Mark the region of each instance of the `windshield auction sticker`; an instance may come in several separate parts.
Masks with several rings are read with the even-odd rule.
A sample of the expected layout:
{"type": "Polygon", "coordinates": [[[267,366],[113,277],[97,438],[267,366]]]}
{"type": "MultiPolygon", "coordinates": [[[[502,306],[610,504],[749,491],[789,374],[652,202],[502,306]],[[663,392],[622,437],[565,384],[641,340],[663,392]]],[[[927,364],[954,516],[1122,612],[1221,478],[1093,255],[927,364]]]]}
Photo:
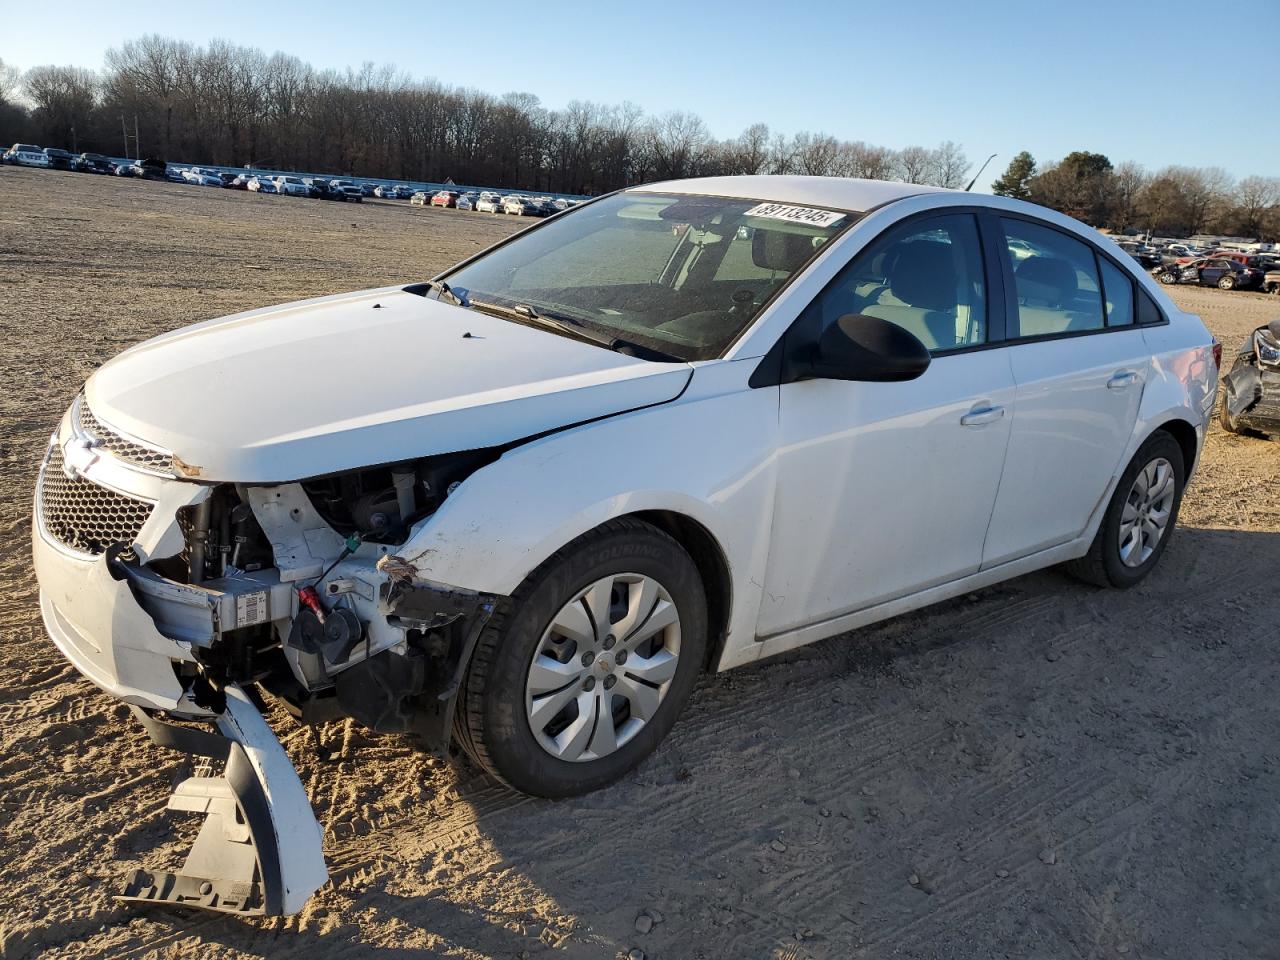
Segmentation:
{"type": "Polygon", "coordinates": [[[846,214],[843,213],[805,207],[784,205],[776,203],[763,203],[746,211],[745,216],[780,220],[825,228],[843,219],[846,214]]]}

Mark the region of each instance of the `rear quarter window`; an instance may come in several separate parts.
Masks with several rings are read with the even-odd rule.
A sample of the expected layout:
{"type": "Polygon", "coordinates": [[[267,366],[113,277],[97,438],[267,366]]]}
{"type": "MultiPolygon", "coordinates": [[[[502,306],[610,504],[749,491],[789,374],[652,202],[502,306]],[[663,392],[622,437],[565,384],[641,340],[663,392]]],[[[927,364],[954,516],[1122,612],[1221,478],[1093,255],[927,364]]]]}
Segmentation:
{"type": "Polygon", "coordinates": [[[1134,298],[1134,283],[1128,274],[1104,258],[1099,256],[1098,261],[1100,265],[1106,311],[1106,322],[1108,327],[1129,326],[1135,322],[1134,298]]]}

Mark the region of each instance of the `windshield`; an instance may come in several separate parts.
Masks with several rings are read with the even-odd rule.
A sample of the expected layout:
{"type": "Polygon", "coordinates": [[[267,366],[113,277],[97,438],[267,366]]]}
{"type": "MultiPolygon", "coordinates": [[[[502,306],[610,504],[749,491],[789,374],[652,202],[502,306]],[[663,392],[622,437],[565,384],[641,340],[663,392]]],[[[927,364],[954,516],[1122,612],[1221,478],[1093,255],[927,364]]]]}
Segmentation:
{"type": "Polygon", "coordinates": [[[449,286],[474,305],[528,306],[539,314],[581,325],[592,333],[612,335],[685,361],[717,358],[750,323],[775,293],[831,239],[857,219],[857,214],[757,201],[693,195],[622,193],[573,209],[447,275],[449,286]]]}

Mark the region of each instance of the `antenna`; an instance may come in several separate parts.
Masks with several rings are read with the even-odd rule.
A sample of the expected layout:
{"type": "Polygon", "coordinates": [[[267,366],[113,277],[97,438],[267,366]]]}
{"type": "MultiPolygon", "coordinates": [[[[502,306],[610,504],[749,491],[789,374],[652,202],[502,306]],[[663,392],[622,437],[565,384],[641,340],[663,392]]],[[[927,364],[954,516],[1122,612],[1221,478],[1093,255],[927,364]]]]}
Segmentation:
{"type": "Polygon", "coordinates": [[[994,153],[987,158],[969,183],[965,188],[964,192],[970,192],[975,183],[991,160],[995,158],[998,155],[994,153]]]}

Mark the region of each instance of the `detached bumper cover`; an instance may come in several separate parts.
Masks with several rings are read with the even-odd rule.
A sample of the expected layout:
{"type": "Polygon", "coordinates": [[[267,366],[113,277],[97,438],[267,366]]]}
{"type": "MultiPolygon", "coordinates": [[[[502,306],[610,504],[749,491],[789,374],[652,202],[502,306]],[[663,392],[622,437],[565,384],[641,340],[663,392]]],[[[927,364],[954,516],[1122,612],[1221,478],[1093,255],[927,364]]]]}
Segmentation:
{"type": "Polygon", "coordinates": [[[295,914],[327,879],[319,827],[297,774],[275,735],[240,686],[224,686],[226,708],[218,714],[191,701],[174,667],[194,660],[190,643],[165,637],[138,601],[125,574],[114,575],[107,555],[73,555],[49,542],[36,527],[32,553],[40,586],[40,606],[46,630],[57,647],[80,672],[106,692],[130,705],[156,743],[226,765],[220,775],[190,777],[177,786],[168,809],[205,815],[205,821],[180,872],[136,871],[126,881],[120,900],[193,907],[242,915],[295,914]],[[159,718],[161,712],[184,719],[183,725],[159,718]]]}
{"type": "Polygon", "coordinates": [[[300,780],[279,741],[241,688],[226,687],[226,710],[214,720],[218,733],[164,722],[141,707],[132,708],[156,744],[226,763],[223,776],[194,776],[180,783],[169,800],[168,809],[205,815],[205,822],[180,872],[136,871],[128,878],[118,900],[193,907],[241,915],[289,915],[297,913],[328,877],[322,851],[321,833],[300,780]]]}

